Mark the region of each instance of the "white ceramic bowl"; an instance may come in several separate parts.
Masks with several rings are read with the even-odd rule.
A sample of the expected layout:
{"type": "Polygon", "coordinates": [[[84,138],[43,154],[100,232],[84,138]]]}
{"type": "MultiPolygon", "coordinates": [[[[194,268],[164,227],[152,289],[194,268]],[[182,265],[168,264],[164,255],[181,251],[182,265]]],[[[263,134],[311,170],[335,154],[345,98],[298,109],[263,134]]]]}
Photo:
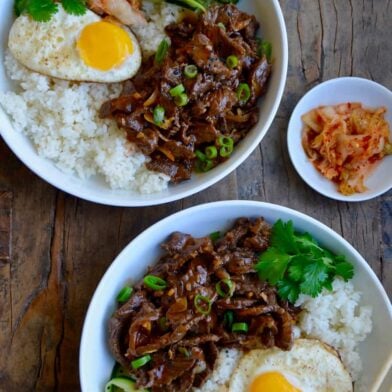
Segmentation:
{"type": "Polygon", "coordinates": [[[350,202],[367,200],[383,194],[392,188],[392,156],[385,157],[364,183],[369,189],[365,192],[346,196],[339,193],[334,183],[320,174],[307,157],[301,142],[303,124],[301,116],[312,109],[322,105],[334,105],[347,102],[359,102],[368,107],[378,107],[383,106],[387,108],[386,118],[389,123],[392,133],[392,92],[383,86],[367,79],[352,77],[343,77],[324,82],[311,89],[298,103],[291,116],[288,127],[287,138],[289,154],[292,162],[298,173],[307,184],[315,190],[323,195],[333,199],[350,202]]]}
{"type": "MultiPolygon", "coordinates": [[[[59,189],[84,199],[103,204],[119,206],[143,206],[159,204],[181,199],[200,191],[212,185],[226,176],[245,160],[260,142],[268,130],[277,111],[284,89],[287,71],[288,55],[287,35],[283,16],[279,5],[278,0],[263,0],[247,1],[243,0],[239,4],[240,8],[255,15],[262,26],[261,33],[264,38],[272,43],[274,63],[273,70],[266,95],[260,101],[260,118],[258,123],[238,146],[229,160],[207,173],[193,176],[191,180],[177,185],[170,186],[166,191],[150,195],[142,195],[127,191],[111,190],[107,184],[99,177],[86,181],[82,180],[76,176],[63,173],[49,160],[39,157],[35,149],[28,138],[14,130],[9,119],[0,108],[0,133],[8,145],[24,164],[42,178],[59,189]]],[[[13,89],[5,74],[3,62],[8,34],[13,18],[12,11],[14,0],[1,0],[0,5],[0,15],[2,23],[0,23],[0,91],[13,89]]]]}
{"type": "Polygon", "coordinates": [[[98,286],[89,306],[83,329],[80,350],[80,377],[82,392],[101,392],[110,376],[114,361],[110,354],[107,343],[107,323],[115,307],[116,295],[126,282],[134,282],[141,278],[149,266],[157,262],[161,253],[160,245],[173,231],[181,231],[197,236],[203,236],[215,231],[227,229],[236,218],[264,216],[267,221],[273,222],[280,218],[284,220],[292,220],[297,230],[310,232],[320,243],[334,252],[344,254],[355,266],[354,286],[363,293],[362,303],[373,306],[373,331],[360,346],[360,353],[365,370],[364,375],[370,386],[387,371],[385,365],[392,354],[392,307],[382,286],[374,273],[358,252],[339,235],[313,218],[287,208],[267,203],[246,201],[225,201],[201,205],[182,211],[160,221],[146,230],[132,241],[120,254],[108,269],[98,286]]]}

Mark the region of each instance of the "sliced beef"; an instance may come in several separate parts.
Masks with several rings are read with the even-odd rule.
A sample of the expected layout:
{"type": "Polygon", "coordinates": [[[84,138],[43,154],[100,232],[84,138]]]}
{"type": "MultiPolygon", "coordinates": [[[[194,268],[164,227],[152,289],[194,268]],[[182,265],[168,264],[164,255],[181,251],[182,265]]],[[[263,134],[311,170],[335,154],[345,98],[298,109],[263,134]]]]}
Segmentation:
{"type": "MultiPolygon", "coordinates": [[[[242,140],[258,120],[257,99],[266,91],[266,83],[270,74],[270,64],[258,55],[256,35],[259,26],[254,16],[242,12],[234,4],[212,5],[204,15],[188,12],[181,22],[167,26],[166,30],[171,42],[166,57],[158,64],[154,55],[144,61],[140,70],[133,79],[124,83],[121,95],[104,103],[100,111],[101,118],[113,118],[120,127],[126,130],[128,141],[132,143],[144,154],[152,158],[146,165],[148,169],[168,175],[174,184],[191,178],[193,168],[200,168],[194,149],[204,150],[208,146],[217,145],[219,136],[230,136],[236,144],[242,140]],[[248,83],[251,93],[250,99],[245,103],[240,102],[236,91],[240,83],[248,83]],[[188,65],[197,66],[196,76],[187,76],[185,70],[188,65]],[[154,116],[154,111],[158,108],[164,111],[164,118],[162,122],[154,116]],[[238,64],[232,67],[227,64],[228,56],[236,56],[238,64]],[[183,103],[179,105],[178,96],[182,87],[187,97],[183,103]]],[[[211,160],[213,167],[229,158],[219,155],[211,160]]],[[[256,236],[249,245],[258,247],[256,236]]]]}

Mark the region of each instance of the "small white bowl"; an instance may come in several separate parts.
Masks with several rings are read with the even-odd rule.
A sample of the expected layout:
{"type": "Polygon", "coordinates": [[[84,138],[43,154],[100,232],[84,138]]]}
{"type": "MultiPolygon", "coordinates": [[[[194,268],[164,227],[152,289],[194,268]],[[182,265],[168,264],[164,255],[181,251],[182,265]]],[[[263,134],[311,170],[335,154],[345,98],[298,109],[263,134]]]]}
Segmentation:
{"type": "Polygon", "coordinates": [[[362,193],[358,193],[348,196],[341,194],[334,183],[321,175],[309,160],[302,146],[302,137],[303,123],[300,116],[321,105],[334,105],[347,102],[360,102],[367,107],[378,107],[382,106],[387,108],[386,118],[389,123],[392,133],[392,92],[383,86],[367,79],[355,77],[343,77],[330,80],[320,84],[309,91],[297,104],[291,116],[288,127],[287,138],[289,154],[294,167],[305,182],[316,191],[332,199],[354,202],[368,200],[383,194],[392,188],[392,156],[385,157],[365,181],[368,190],[362,193]]]}
{"type": "Polygon", "coordinates": [[[376,275],[362,257],[351,245],[335,232],[320,222],[304,214],[288,208],[268,203],[247,201],[225,201],[201,205],[184,210],[163,219],[146,230],[137,237],[121,252],[108,269],[99,284],[90,303],[83,328],[80,348],[79,371],[82,392],[102,392],[110,376],[114,363],[107,344],[107,332],[108,322],[116,306],[115,299],[117,294],[126,283],[138,281],[146,272],[147,267],[156,263],[162,253],[160,245],[173,231],[180,231],[197,236],[204,236],[211,232],[227,230],[238,217],[263,217],[272,224],[279,218],[285,221],[292,220],[296,230],[309,232],[324,246],[334,252],[345,255],[354,265],[355,274],[353,280],[354,288],[362,292],[361,304],[373,306],[373,331],[359,346],[359,352],[363,365],[363,371],[359,382],[365,391],[375,391],[374,387],[383,379],[390,363],[392,351],[392,307],[388,298],[376,275]]]}
{"type": "MultiPolygon", "coordinates": [[[[86,180],[81,179],[75,175],[62,172],[53,162],[38,155],[31,141],[23,134],[15,131],[9,118],[0,107],[0,133],[4,140],[19,159],[36,174],[49,183],[58,188],[77,197],[98,203],[116,206],[147,206],[165,203],[181,199],[201,191],[222,179],[234,170],[250,155],[266,134],[274,118],[280,103],[286,82],[288,59],[288,47],[285,23],[278,0],[255,0],[239,2],[239,8],[251,14],[255,15],[261,26],[261,34],[263,38],[271,42],[273,49],[273,67],[266,94],[261,98],[259,106],[259,121],[236,148],[230,159],[208,172],[201,174],[194,174],[190,180],[176,185],[170,185],[166,191],[147,195],[124,190],[114,190],[99,176],[86,180]]],[[[14,88],[7,76],[3,65],[5,49],[7,45],[8,33],[14,18],[13,13],[14,0],[0,0],[0,91],[14,90],[14,88]]]]}

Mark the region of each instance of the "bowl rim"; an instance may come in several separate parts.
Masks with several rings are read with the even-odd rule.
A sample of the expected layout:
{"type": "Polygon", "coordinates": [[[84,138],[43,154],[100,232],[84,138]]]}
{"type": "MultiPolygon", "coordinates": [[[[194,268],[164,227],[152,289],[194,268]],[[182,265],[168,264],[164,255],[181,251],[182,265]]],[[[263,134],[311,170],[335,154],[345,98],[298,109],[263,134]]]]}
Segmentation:
{"type": "MultiPolygon", "coordinates": [[[[87,328],[91,324],[94,317],[94,309],[100,304],[99,298],[103,289],[113,270],[117,268],[119,261],[127,254],[134,243],[147,243],[151,232],[153,232],[160,227],[164,227],[166,223],[181,217],[190,217],[205,210],[213,210],[217,208],[245,208],[250,207],[278,212],[284,212],[319,228],[331,238],[343,245],[348,251],[354,255],[356,261],[364,268],[366,276],[373,281],[380,295],[388,310],[389,316],[392,322],[392,305],[384,288],[377,276],[361,254],[344,238],[325,224],[309,215],[291,208],[267,202],[243,200],[226,200],[214,202],[205,203],[184,209],[170,215],[149,226],[128,243],[112,261],[101,278],[90,300],[83,324],[79,348],[79,378],[82,391],[87,391],[87,382],[84,376],[84,358],[89,339],[87,328]]],[[[389,371],[385,365],[380,374],[389,371]]]]}
{"type": "MultiPolygon", "coordinates": [[[[322,187],[316,187],[308,178],[304,169],[304,165],[299,163],[295,156],[294,151],[295,147],[291,142],[290,144],[291,139],[296,139],[297,130],[294,128],[293,124],[297,117],[299,117],[304,113],[299,113],[299,110],[306,99],[309,95],[315,93],[317,90],[341,83],[357,83],[370,86],[374,89],[382,92],[390,97],[392,103],[392,91],[386,87],[372,80],[355,76],[346,76],[342,77],[337,77],[318,84],[305,93],[297,103],[294,108],[290,117],[287,129],[287,145],[290,159],[296,171],[301,178],[307,185],[320,194],[334,200],[349,202],[360,202],[370,200],[379,196],[389,191],[392,187],[392,177],[389,185],[377,191],[371,191],[364,193],[357,193],[347,196],[341,194],[337,191],[333,193],[327,191],[322,187]]],[[[311,166],[321,176],[308,159],[305,165],[307,167],[311,166]]]]}
{"type": "MultiPolygon", "coordinates": [[[[111,194],[116,193],[115,189],[109,189],[109,185],[105,184],[108,192],[101,194],[96,191],[92,192],[85,184],[77,185],[76,186],[69,181],[63,181],[64,178],[73,178],[79,180],[76,174],[69,174],[62,172],[60,178],[57,172],[49,172],[41,169],[39,164],[37,164],[36,159],[49,160],[41,157],[36,153],[32,158],[29,154],[24,155],[19,149],[18,144],[13,141],[13,133],[5,132],[0,126],[0,133],[7,145],[18,158],[26,166],[39,177],[56,188],[69,194],[94,203],[105,205],[123,207],[138,207],[158,205],[180,200],[197,193],[215,184],[231,173],[248,158],[267,133],[275,117],[282,99],[287,79],[288,61],[288,42],[286,26],[282,10],[278,0],[270,0],[270,4],[276,15],[277,19],[277,30],[279,30],[282,36],[282,48],[281,69],[279,73],[279,82],[276,90],[276,94],[265,122],[260,126],[260,130],[255,134],[254,139],[235,160],[229,160],[225,166],[214,175],[191,187],[172,194],[162,194],[166,191],[149,194],[137,194],[135,199],[132,193],[127,194],[120,198],[112,198],[111,194]]],[[[5,116],[10,117],[3,111],[5,116]]],[[[80,180],[83,182],[87,180],[80,180]]]]}

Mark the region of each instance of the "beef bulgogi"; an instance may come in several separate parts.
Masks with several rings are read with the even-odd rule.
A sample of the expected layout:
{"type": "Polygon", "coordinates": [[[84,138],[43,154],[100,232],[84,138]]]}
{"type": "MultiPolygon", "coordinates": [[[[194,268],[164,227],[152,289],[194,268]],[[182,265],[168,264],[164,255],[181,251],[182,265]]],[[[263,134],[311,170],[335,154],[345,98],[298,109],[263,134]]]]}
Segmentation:
{"type": "Polygon", "coordinates": [[[150,170],[162,172],[169,176],[174,183],[189,179],[193,170],[207,171],[229,157],[235,144],[241,140],[258,120],[257,99],[264,93],[270,73],[270,64],[265,55],[260,52],[260,45],[256,35],[259,25],[254,16],[246,14],[233,5],[228,4],[220,6],[212,6],[203,14],[189,13],[178,23],[170,25],[165,29],[171,40],[162,42],[157,54],[145,61],[138,73],[132,80],[125,82],[121,96],[104,103],[100,111],[101,117],[115,119],[119,127],[126,130],[128,139],[136,145],[143,153],[152,159],[146,164],[150,170]]]}
{"type": "Polygon", "coordinates": [[[220,349],[228,347],[235,347],[246,350],[276,346],[286,350],[290,349],[293,342],[292,328],[296,321],[297,309],[277,296],[276,289],[261,281],[254,269],[258,255],[269,246],[270,226],[261,218],[251,220],[241,217],[224,236],[214,242],[211,237],[195,238],[188,234],[176,232],[162,245],[165,253],[157,264],[148,270],[148,275],[134,286],[133,294],[128,301],[116,310],[109,322],[109,343],[113,356],[136,381],[138,387],[159,391],[184,392],[202,385],[212,372],[220,349]],[[130,365],[147,357],[149,362],[135,368],[130,365]]]}

